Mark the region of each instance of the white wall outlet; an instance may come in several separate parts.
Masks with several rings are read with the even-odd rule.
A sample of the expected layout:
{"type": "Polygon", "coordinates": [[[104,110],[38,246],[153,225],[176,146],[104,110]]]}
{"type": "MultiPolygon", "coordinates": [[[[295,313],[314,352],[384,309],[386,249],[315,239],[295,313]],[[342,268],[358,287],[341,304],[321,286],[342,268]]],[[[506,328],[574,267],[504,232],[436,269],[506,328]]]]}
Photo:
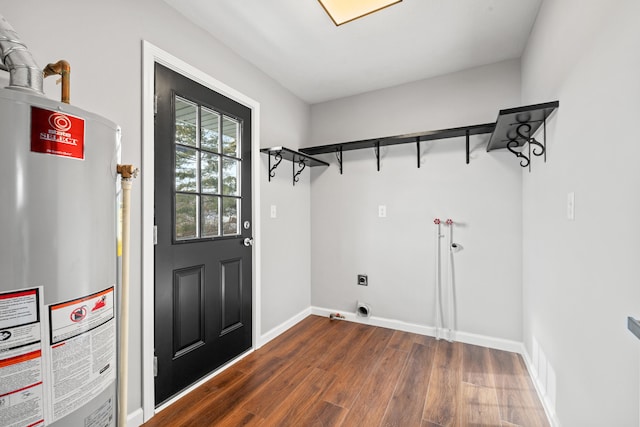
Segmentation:
{"type": "Polygon", "coordinates": [[[378,216],[381,218],[385,218],[387,215],[386,205],[379,205],[378,208],[378,216]]]}
{"type": "Polygon", "coordinates": [[[270,217],[272,218],[276,218],[277,216],[277,209],[276,205],[271,205],[270,208],[270,217]]]}
{"type": "Polygon", "coordinates": [[[567,196],[567,219],[572,221],[575,220],[575,193],[573,192],[569,192],[567,196]]]}

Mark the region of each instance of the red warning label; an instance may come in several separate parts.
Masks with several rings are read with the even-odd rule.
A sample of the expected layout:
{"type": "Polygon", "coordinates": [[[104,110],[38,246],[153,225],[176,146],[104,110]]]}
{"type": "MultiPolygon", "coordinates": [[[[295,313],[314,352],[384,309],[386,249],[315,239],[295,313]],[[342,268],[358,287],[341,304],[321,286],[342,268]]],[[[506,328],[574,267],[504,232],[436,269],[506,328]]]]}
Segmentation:
{"type": "Polygon", "coordinates": [[[35,152],[79,159],[84,159],[84,143],[85,121],[83,119],[59,112],[43,109],[38,107],[32,106],[31,111],[31,151],[35,152]]]}

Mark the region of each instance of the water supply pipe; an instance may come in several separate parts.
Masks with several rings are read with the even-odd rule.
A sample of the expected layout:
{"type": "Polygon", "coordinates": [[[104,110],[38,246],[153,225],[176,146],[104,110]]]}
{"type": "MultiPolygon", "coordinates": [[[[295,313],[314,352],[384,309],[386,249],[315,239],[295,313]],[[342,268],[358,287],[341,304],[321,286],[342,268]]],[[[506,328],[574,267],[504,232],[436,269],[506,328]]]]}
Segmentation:
{"type": "Polygon", "coordinates": [[[454,243],[453,242],[453,220],[447,218],[446,223],[448,227],[448,234],[449,238],[448,245],[447,274],[447,336],[448,336],[447,340],[451,342],[454,340],[455,320],[455,304],[454,281],[453,256],[454,243]]]}
{"type": "Polygon", "coordinates": [[[10,82],[8,88],[31,91],[39,94],[43,94],[43,73],[24,43],[21,40],[13,28],[1,14],[0,16],[0,68],[9,72],[10,78],[10,82]]]}
{"type": "Polygon", "coordinates": [[[49,64],[44,68],[43,73],[44,78],[54,75],[60,75],[61,79],[60,80],[62,84],[61,91],[61,102],[69,104],[70,102],[70,64],[64,60],[57,61],[59,62],[49,64]]]}
{"type": "Polygon", "coordinates": [[[117,426],[122,427],[127,425],[128,373],[129,299],[130,241],[130,193],[132,186],[132,181],[138,174],[138,169],[131,165],[117,165],[117,173],[121,175],[121,184],[123,196],[122,213],[122,279],[121,294],[120,325],[120,340],[118,384],[118,419],[117,426]]]}
{"type": "Polygon", "coordinates": [[[439,340],[442,326],[442,307],[440,294],[441,282],[441,268],[440,251],[441,227],[441,222],[439,218],[434,218],[434,224],[436,225],[435,252],[435,285],[436,319],[436,339],[439,340]]]}

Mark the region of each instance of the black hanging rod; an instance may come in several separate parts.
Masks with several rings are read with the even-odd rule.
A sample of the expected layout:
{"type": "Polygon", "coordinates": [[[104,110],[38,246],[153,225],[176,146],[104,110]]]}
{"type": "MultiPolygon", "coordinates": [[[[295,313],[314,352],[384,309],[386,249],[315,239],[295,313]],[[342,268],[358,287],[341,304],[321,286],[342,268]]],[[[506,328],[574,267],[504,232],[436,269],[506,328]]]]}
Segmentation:
{"type": "Polygon", "coordinates": [[[346,151],[397,145],[411,143],[460,137],[464,137],[468,134],[473,135],[492,133],[495,127],[495,123],[488,123],[477,125],[423,132],[379,138],[318,146],[303,148],[299,151],[309,155],[315,155],[329,153],[334,153],[337,151],[346,151]]]}

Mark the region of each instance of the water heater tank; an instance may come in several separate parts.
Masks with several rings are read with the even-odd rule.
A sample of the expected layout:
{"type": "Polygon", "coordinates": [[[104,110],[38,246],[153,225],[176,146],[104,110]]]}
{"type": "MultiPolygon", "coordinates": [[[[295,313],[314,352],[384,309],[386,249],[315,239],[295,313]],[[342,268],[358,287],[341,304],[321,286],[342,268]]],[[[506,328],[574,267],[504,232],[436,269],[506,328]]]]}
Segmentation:
{"type": "Polygon", "coordinates": [[[0,426],[59,426],[106,427],[116,425],[117,321],[117,184],[116,165],[119,159],[119,130],[116,124],[80,109],[19,90],[0,89],[0,426]]]}

